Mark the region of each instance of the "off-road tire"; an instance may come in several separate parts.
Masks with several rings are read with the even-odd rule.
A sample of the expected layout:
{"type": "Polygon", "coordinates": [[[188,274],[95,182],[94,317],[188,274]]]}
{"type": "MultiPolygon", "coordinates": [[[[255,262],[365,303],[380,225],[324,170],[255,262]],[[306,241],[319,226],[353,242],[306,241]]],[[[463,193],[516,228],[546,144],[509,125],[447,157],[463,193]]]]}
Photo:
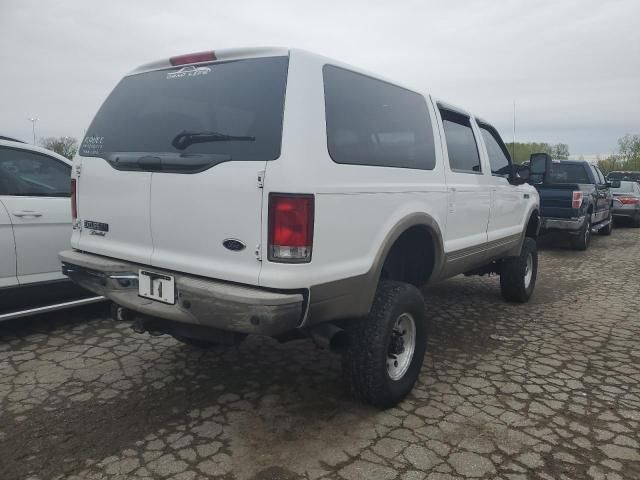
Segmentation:
{"type": "Polygon", "coordinates": [[[411,391],[418,377],[423,363],[427,340],[427,323],[423,296],[417,288],[409,284],[395,281],[381,281],[378,287],[371,311],[365,319],[351,320],[346,329],[348,343],[342,358],[343,377],[353,396],[378,408],[388,408],[396,405],[411,391]],[[396,380],[392,379],[387,368],[388,355],[392,333],[397,320],[406,312],[412,316],[415,326],[415,344],[413,354],[406,372],[396,380]]]}
{"type": "Polygon", "coordinates": [[[585,219],[583,224],[576,235],[570,237],[570,242],[572,249],[584,251],[588,249],[591,242],[591,214],[585,216],[585,219]]]}
{"type": "Polygon", "coordinates": [[[610,211],[608,221],[609,219],[609,224],[606,226],[600,229],[598,233],[602,235],[607,236],[611,235],[612,232],[614,227],[613,224],[613,216],[611,212],[610,211]]]}
{"type": "Polygon", "coordinates": [[[523,303],[529,300],[534,290],[537,277],[538,260],[537,245],[536,240],[527,236],[523,243],[520,255],[517,257],[511,257],[504,260],[500,269],[500,279],[501,293],[504,299],[511,302],[523,303]],[[531,270],[531,276],[527,282],[527,265],[529,257],[531,262],[529,266],[531,270]]]}

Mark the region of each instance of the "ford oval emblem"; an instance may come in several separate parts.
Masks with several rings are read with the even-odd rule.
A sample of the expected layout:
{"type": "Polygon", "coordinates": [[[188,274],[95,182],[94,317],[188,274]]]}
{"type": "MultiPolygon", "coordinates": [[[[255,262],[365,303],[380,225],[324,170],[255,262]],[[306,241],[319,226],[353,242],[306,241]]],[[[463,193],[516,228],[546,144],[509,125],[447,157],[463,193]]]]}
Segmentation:
{"type": "Polygon", "coordinates": [[[246,245],[241,241],[237,239],[225,239],[223,242],[223,246],[229,250],[234,251],[240,251],[245,249],[246,245]]]}

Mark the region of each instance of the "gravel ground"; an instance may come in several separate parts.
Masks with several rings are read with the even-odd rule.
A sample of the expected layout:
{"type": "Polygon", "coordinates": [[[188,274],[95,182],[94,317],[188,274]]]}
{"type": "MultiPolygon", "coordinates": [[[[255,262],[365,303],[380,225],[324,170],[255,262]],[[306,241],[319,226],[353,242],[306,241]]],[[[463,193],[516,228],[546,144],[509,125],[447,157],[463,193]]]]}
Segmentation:
{"type": "Polygon", "coordinates": [[[31,478],[129,479],[133,478],[289,480],[298,478],[414,480],[424,479],[481,478],[640,479],[640,230],[619,227],[609,238],[595,236],[589,252],[576,252],[543,241],[538,288],[528,305],[508,305],[501,300],[497,278],[455,278],[430,289],[425,293],[432,331],[421,377],[412,394],[397,408],[382,412],[350,400],[342,386],[339,357],[318,349],[308,339],[283,344],[252,336],[239,347],[201,352],[168,338],[134,334],[127,324],[109,321],[105,307],[94,307],[15,321],[0,326],[0,480],[31,478]]]}

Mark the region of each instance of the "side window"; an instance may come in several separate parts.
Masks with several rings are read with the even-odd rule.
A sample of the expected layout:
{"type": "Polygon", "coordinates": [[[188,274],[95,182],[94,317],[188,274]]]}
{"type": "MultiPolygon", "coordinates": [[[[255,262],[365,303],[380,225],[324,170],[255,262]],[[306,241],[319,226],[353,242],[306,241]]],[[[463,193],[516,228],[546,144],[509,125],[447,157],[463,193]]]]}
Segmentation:
{"type": "Polygon", "coordinates": [[[432,170],[435,166],[435,150],[433,132],[426,100],[422,95],[370,77],[326,64],[323,69],[327,139],[328,151],[334,163],[432,170]]]}
{"type": "Polygon", "coordinates": [[[589,165],[589,167],[591,170],[594,177],[595,182],[599,185],[601,185],[603,182],[603,178],[602,180],[599,171],[593,165],[589,165]]]}
{"type": "Polygon", "coordinates": [[[479,125],[486,147],[490,162],[492,174],[498,176],[509,177],[511,170],[511,161],[507,149],[495,128],[488,125],[480,124],[479,125]]]}
{"type": "Polygon", "coordinates": [[[598,167],[594,167],[598,174],[599,184],[604,185],[606,182],[605,178],[601,171],[598,167]]]}
{"type": "Polygon", "coordinates": [[[468,173],[481,173],[481,164],[476,141],[470,123],[469,117],[452,111],[440,108],[442,118],[450,166],[453,171],[468,173]]]}
{"type": "Polygon", "coordinates": [[[33,152],[10,148],[0,148],[0,195],[23,196],[68,197],[70,193],[70,177],[71,167],[59,161],[45,155],[33,152]]]}

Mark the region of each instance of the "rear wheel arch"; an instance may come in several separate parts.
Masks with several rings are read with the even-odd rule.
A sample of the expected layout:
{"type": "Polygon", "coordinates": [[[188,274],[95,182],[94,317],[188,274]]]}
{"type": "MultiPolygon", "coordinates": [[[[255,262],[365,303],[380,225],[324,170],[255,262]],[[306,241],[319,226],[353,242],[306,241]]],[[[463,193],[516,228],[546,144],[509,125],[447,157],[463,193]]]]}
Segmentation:
{"type": "Polygon", "coordinates": [[[388,234],[380,247],[371,270],[372,290],[370,294],[372,303],[377,286],[381,280],[392,280],[401,281],[418,286],[428,282],[436,277],[442,266],[444,255],[443,243],[441,230],[436,220],[428,214],[415,214],[404,218],[395,225],[388,234]],[[402,267],[405,259],[413,259],[415,264],[408,269],[402,267]]]}

